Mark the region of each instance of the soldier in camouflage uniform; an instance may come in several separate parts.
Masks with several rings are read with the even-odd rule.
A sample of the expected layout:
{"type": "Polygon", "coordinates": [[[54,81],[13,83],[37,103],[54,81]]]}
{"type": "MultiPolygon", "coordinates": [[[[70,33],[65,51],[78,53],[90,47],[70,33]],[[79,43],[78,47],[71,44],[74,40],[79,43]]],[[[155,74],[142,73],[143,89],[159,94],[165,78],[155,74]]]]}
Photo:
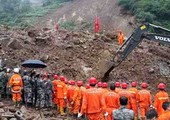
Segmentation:
{"type": "Polygon", "coordinates": [[[120,99],[120,103],[121,107],[119,109],[115,110],[113,110],[113,116],[114,120],[134,120],[134,114],[133,110],[127,109],[126,106],[128,102],[128,98],[123,96],[121,97],[120,97],[119,101],[120,99]]]}
{"type": "Polygon", "coordinates": [[[48,108],[52,107],[52,102],[53,88],[52,82],[49,78],[49,74],[48,76],[44,78],[45,88],[45,106],[48,108]]]}
{"type": "Polygon", "coordinates": [[[36,84],[36,90],[37,94],[36,97],[37,95],[36,102],[36,107],[39,108],[44,108],[45,106],[45,86],[44,82],[42,78],[42,77],[41,75],[38,79],[37,77],[36,84]]]}
{"type": "Polygon", "coordinates": [[[6,87],[5,86],[7,85],[8,79],[7,79],[5,71],[1,68],[0,71],[0,100],[2,99],[2,95],[4,98],[4,96],[6,93],[5,94],[5,89],[6,87]]]}
{"type": "Polygon", "coordinates": [[[31,106],[32,102],[32,96],[33,98],[32,94],[33,96],[32,91],[33,93],[32,88],[32,84],[31,77],[29,76],[27,71],[24,71],[23,76],[24,90],[24,99],[25,103],[27,106],[31,106]]]}

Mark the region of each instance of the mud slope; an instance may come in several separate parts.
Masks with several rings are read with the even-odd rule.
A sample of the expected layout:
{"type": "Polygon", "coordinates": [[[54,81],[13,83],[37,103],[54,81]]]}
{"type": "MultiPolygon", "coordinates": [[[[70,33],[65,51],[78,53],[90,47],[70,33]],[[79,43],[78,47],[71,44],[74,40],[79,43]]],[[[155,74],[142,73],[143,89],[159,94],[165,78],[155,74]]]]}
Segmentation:
{"type": "Polygon", "coordinates": [[[62,7],[56,10],[56,12],[52,13],[50,13],[41,19],[40,18],[38,26],[43,27],[55,28],[55,23],[56,21],[60,21],[61,23],[67,21],[75,21],[75,23],[81,26],[79,29],[82,29],[83,24],[88,24],[92,25],[90,27],[91,29],[93,26],[95,16],[98,16],[101,25],[101,29],[104,30],[112,30],[112,31],[116,30],[120,30],[124,31],[127,36],[131,33],[132,29],[130,25],[129,27],[129,22],[134,23],[134,17],[133,17],[130,15],[123,15],[122,12],[121,7],[118,6],[117,0],[75,0],[72,2],[68,2],[64,4],[63,5],[62,7]]]}

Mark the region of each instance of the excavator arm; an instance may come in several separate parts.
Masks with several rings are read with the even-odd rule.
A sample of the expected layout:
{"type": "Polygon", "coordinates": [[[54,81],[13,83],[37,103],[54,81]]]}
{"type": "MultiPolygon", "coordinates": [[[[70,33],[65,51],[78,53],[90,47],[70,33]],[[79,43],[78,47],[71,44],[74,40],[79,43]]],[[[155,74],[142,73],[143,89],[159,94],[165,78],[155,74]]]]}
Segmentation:
{"type": "Polygon", "coordinates": [[[133,51],[144,38],[150,40],[158,41],[159,42],[165,44],[170,44],[170,30],[167,29],[162,27],[147,23],[142,25],[141,25],[136,29],[135,30],[132,34],[123,44],[117,51],[115,56],[111,62],[111,64],[108,69],[105,73],[103,79],[102,77],[102,81],[107,81],[109,77],[109,73],[116,67],[124,60],[125,60],[128,55],[133,51]],[[162,34],[152,33],[148,33],[150,27],[152,27],[155,31],[159,32],[158,31],[162,34]]]}

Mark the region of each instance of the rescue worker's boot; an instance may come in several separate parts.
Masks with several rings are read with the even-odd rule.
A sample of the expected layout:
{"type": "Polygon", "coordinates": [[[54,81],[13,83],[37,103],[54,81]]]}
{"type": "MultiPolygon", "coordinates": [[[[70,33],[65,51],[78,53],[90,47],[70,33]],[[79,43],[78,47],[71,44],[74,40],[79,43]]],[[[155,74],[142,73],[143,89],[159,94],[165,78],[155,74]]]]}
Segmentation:
{"type": "Polygon", "coordinates": [[[64,108],[62,107],[60,107],[60,112],[61,116],[63,116],[67,114],[65,113],[64,112],[64,108]]]}
{"type": "Polygon", "coordinates": [[[60,106],[59,105],[55,106],[57,107],[57,112],[60,113],[60,106]]]}
{"type": "Polygon", "coordinates": [[[68,112],[67,111],[67,108],[65,106],[64,108],[64,113],[68,112]]]}
{"type": "Polygon", "coordinates": [[[76,119],[78,115],[79,114],[73,114],[73,118],[76,119]]]}
{"type": "Polygon", "coordinates": [[[17,101],[14,102],[14,107],[17,107],[17,101]]]}

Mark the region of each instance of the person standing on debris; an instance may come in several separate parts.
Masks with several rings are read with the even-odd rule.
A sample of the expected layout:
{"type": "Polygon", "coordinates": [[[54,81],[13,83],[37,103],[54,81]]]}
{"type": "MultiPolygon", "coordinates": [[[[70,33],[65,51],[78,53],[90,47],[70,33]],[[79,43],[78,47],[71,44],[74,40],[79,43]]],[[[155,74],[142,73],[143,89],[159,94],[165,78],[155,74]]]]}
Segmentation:
{"type": "MultiPolygon", "coordinates": [[[[55,74],[53,77],[54,80],[52,82],[54,91],[53,94],[53,103],[55,106],[56,107],[57,107],[57,103],[58,105],[57,100],[57,93],[56,95],[57,91],[57,87],[58,79],[58,75],[55,74]]],[[[58,107],[58,109],[59,109],[59,108],[58,107]]]]}
{"type": "Polygon", "coordinates": [[[72,102],[75,90],[76,89],[75,82],[74,80],[70,80],[69,82],[70,86],[68,86],[67,91],[68,107],[69,114],[73,114],[73,104],[70,103],[72,102]]]}
{"type": "Polygon", "coordinates": [[[81,86],[83,86],[83,82],[81,81],[77,81],[77,87],[75,89],[73,97],[71,104],[72,106],[73,104],[73,117],[76,118],[77,118],[77,116],[80,111],[81,103],[83,96],[83,89],[82,91],[81,86]]]}
{"type": "Polygon", "coordinates": [[[158,120],[170,120],[170,102],[163,102],[162,107],[164,110],[164,111],[158,118],[158,120]]]}
{"type": "Polygon", "coordinates": [[[115,110],[113,110],[113,119],[116,120],[134,120],[134,114],[133,110],[131,110],[126,107],[128,103],[128,98],[124,96],[121,96],[123,97],[119,97],[121,98],[119,99],[121,107],[119,109],[115,110]]]}
{"type": "Polygon", "coordinates": [[[110,85],[110,90],[108,92],[103,95],[103,97],[106,109],[105,107],[105,111],[108,112],[107,120],[113,120],[112,115],[112,111],[119,108],[120,104],[119,106],[119,100],[120,96],[115,92],[115,85],[116,84],[112,83],[110,85]]]}
{"type": "Polygon", "coordinates": [[[118,34],[117,38],[118,40],[118,44],[121,45],[123,44],[124,40],[124,35],[122,31],[121,30],[118,34]]]}
{"type": "Polygon", "coordinates": [[[108,85],[106,82],[103,82],[102,85],[102,90],[103,94],[107,93],[108,91],[108,87],[107,89],[108,85]]]}
{"type": "Polygon", "coordinates": [[[139,109],[140,113],[139,111],[142,120],[145,120],[146,116],[145,116],[147,111],[148,111],[149,108],[151,104],[151,96],[150,91],[147,90],[148,84],[144,82],[144,83],[141,84],[142,90],[139,90],[139,91],[137,95],[137,100],[139,105],[139,109]]]}
{"type": "Polygon", "coordinates": [[[5,92],[5,87],[7,82],[8,82],[6,77],[5,74],[5,70],[2,68],[0,68],[0,102],[3,96],[4,99],[6,93],[5,92]]]}
{"type": "Polygon", "coordinates": [[[24,91],[24,99],[26,106],[31,106],[32,104],[32,96],[33,98],[32,94],[33,96],[32,91],[32,87],[31,78],[28,74],[28,71],[24,71],[23,73],[23,77],[24,91]]]}
{"type": "Polygon", "coordinates": [[[127,97],[128,101],[127,108],[130,109],[132,108],[132,96],[130,92],[129,92],[127,88],[128,88],[128,87],[127,83],[123,82],[125,83],[122,83],[122,90],[118,93],[120,96],[120,97],[124,96],[127,97]]]}
{"type": "Polygon", "coordinates": [[[154,98],[154,106],[156,109],[158,113],[158,117],[159,116],[164,112],[164,109],[162,107],[163,102],[168,102],[169,100],[169,96],[167,92],[165,90],[166,85],[163,83],[159,83],[158,86],[159,92],[157,93],[156,94],[154,98]]]}
{"type": "Polygon", "coordinates": [[[91,87],[90,89],[87,89],[83,97],[81,112],[83,113],[78,113],[78,118],[79,118],[83,115],[81,114],[86,114],[86,115],[88,119],[89,120],[101,120],[105,119],[103,117],[103,111],[105,107],[104,106],[104,102],[102,98],[102,91],[95,87],[97,83],[98,82],[96,78],[92,77],[89,79],[89,83],[91,87]]]}
{"type": "Polygon", "coordinates": [[[66,84],[64,83],[65,79],[65,77],[64,76],[60,76],[58,81],[55,82],[54,87],[56,87],[55,96],[57,96],[57,100],[58,108],[57,108],[59,112],[62,116],[65,115],[67,114],[64,112],[64,107],[66,103],[65,103],[67,99],[67,97],[66,84]]]}
{"type": "Polygon", "coordinates": [[[53,89],[53,85],[51,80],[50,79],[50,75],[48,74],[45,78],[44,76],[45,88],[45,103],[46,101],[45,105],[47,108],[51,108],[52,106],[52,95],[54,91],[53,89]]]}
{"type": "Polygon", "coordinates": [[[9,81],[9,87],[11,88],[12,94],[12,99],[15,105],[15,106],[19,106],[19,104],[21,101],[21,91],[23,87],[23,82],[21,76],[20,74],[19,76],[19,68],[14,68],[14,73],[11,77],[9,81]]]}
{"type": "Polygon", "coordinates": [[[36,108],[44,108],[45,106],[45,86],[43,78],[46,77],[46,74],[44,75],[37,76],[36,85],[36,89],[37,93],[36,97],[37,95],[36,102],[36,108]]]}
{"type": "Polygon", "coordinates": [[[121,87],[121,86],[120,82],[115,82],[115,87],[116,87],[115,91],[118,93],[122,90],[121,87]]]}
{"type": "Polygon", "coordinates": [[[132,97],[132,110],[134,111],[135,115],[135,120],[139,119],[138,118],[138,114],[137,107],[138,109],[137,102],[137,97],[138,91],[136,87],[137,85],[137,81],[136,83],[135,81],[131,83],[131,88],[129,88],[129,92],[131,93],[132,97]]]}
{"type": "Polygon", "coordinates": [[[11,90],[9,88],[9,79],[10,79],[12,75],[12,71],[8,68],[6,70],[6,76],[5,74],[6,78],[6,81],[7,79],[5,86],[6,90],[5,88],[6,94],[6,98],[9,99],[10,99],[11,95],[11,90]]]}

